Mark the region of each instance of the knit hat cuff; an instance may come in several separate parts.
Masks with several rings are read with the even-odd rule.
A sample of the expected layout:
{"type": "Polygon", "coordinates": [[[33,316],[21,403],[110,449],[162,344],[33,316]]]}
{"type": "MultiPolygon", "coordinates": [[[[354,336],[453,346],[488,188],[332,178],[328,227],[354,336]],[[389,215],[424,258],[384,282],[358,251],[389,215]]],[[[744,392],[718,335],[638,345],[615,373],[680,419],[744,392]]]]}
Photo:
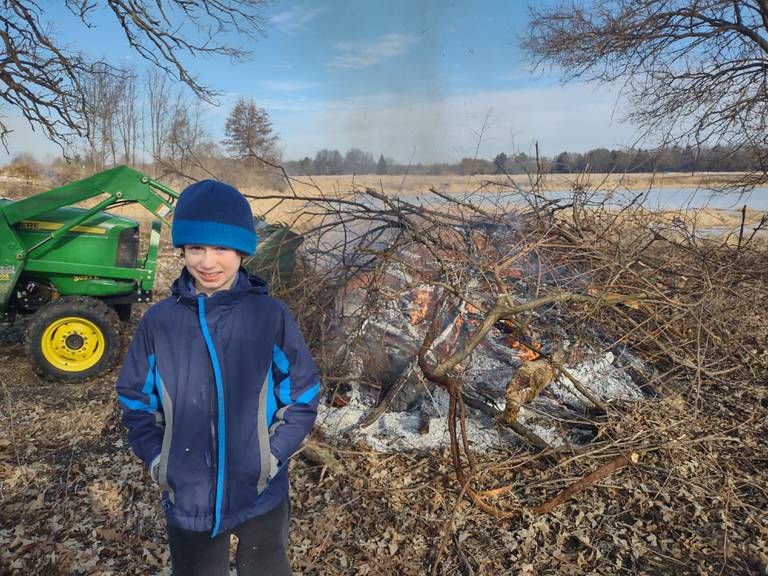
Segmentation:
{"type": "Polygon", "coordinates": [[[209,221],[187,220],[174,220],[172,228],[172,241],[174,247],[181,247],[187,245],[204,245],[228,247],[250,255],[254,253],[257,243],[257,238],[254,232],[238,226],[209,221]]]}

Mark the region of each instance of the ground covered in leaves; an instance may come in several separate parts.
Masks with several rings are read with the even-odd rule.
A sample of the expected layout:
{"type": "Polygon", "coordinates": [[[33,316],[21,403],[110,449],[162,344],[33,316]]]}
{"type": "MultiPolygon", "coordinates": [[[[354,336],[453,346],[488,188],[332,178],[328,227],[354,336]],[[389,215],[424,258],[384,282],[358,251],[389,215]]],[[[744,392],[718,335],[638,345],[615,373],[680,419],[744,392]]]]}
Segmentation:
{"type": "MultiPolygon", "coordinates": [[[[376,453],[350,439],[328,439],[344,469],[336,473],[299,455],[291,462],[292,490],[291,558],[296,574],[345,575],[388,574],[554,574],[768,574],[768,409],[763,382],[755,382],[748,388],[668,391],[645,403],[612,409],[600,424],[596,441],[587,453],[566,453],[555,465],[522,446],[503,453],[478,455],[473,481],[495,492],[495,502],[511,516],[498,519],[479,510],[461,494],[447,452],[391,455],[376,453]],[[639,453],[640,461],[592,485],[544,516],[529,511],[603,464],[630,451],[639,453]]],[[[169,560],[158,492],[144,469],[131,454],[122,429],[113,388],[117,372],[86,383],[66,384],[41,381],[23,358],[20,344],[0,345],[0,574],[41,575],[71,574],[118,575],[170,574],[169,560]]],[[[166,277],[178,264],[169,255],[163,264],[166,277]]]]}

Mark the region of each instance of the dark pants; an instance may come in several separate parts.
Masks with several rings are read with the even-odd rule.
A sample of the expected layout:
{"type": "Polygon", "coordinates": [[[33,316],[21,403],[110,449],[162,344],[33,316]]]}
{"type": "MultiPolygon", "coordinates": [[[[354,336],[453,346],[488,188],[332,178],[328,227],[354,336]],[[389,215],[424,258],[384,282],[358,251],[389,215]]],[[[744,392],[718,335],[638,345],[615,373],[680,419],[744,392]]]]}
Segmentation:
{"type": "Polygon", "coordinates": [[[289,515],[289,501],[287,496],[277,507],[265,514],[249,520],[228,531],[211,538],[210,532],[194,532],[168,526],[168,537],[172,559],[173,576],[229,576],[230,534],[236,534],[239,540],[236,557],[237,576],[292,576],[287,554],[289,515]]]}

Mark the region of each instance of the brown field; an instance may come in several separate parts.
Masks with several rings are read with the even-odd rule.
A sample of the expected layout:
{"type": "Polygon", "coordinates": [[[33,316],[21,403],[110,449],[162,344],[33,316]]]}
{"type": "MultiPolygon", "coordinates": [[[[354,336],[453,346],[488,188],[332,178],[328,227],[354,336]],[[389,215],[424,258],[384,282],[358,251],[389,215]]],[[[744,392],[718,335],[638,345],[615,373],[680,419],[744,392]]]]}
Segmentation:
{"type": "MultiPolygon", "coordinates": [[[[496,191],[516,187],[530,187],[535,176],[520,174],[507,176],[491,175],[457,176],[453,175],[430,176],[418,175],[388,175],[384,176],[370,175],[359,176],[351,175],[298,177],[291,183],[298,194],[303,194],[319,189],[327,193],[343,193],[362,188],[372,188],[378,191],[395,195],[413,195],[427,192],[432,188],[448,193],[459,193],[483,190],[496,191]]],[[[571,190],[575,185],[588,188],[619,189],[678,188],[715,188],[729,185],[737,181],[744,174],[736,173],[667,173],[661,174],[640,173],[636,174],[557,174],[544,176],[540,184],[541,189],[554,191],[571,190]]],[[[254,189],[254,193],[267,191],[254,189]]]]}
{"type": "MultiPolygon", "coordinates": [[[[389,195],[406,197],[429,193],[433,189],[449,194],[507,190],[518,186],[525,189],[531,186],[532,180],[526,175],[499,176],[492,175],[458,176],[388,175],[384,176],[368,175],[363,176],[341,175],[337,176],[312,176],[292,178],[291,186],[297,195],[305,197],[330,196],[343,196],[370,188],[389,195]]],[[[640,190],[651,188],[716,188],[732,184],[744,175],[735,173],[670,173],[658,174],[645,173],[641,174],[566,174],[546,176],[540,185],[542,189],[555,191],[568,190],[577,186],[589,190],[601,189],[640,190]]],[[[304,202],[292,199],[291,189],[280,191],[264,187],[246,187],[241,190],[249,196],[254,214],[264,215],[268,221],[292,224],[304,224],[312,220],[303,213],[304,202]]],[[[714,230],[731,233],[742,225],[742,214],[738,211],[707,208],[699,210],[679,210],[655,211],[658,217],[670,221],[681,219],[689,223],[694,222],[699,230],[714,230]]],[[[0,181],[0,196],[15,200],[49,188],[44,182],[28,182],[6,179],[0,181]]],[[[114,208],[111,212],[139,220],[147,231],[151,215],[139,205],[127,205],[114,208]]],[[[744,226],[756,225],[764,214],[760,211],[747,209],[744,220],[744,226]]],[[[168,183],[180,190],[184,184],[168,183]]]]}
{"type": "MultiPolygon", "coordinates": [[[[518,187],[527,188],[533,184],[534,175],[517,174],[508,176],[490,175],[459,176],[455,175],[344,175],[291,177],[291,185],[298,195],[309,195],[321,191],[325,194],[343,194],[362,189],[371,188],[388,194],[405,196],[426,193],[432,188],[450,194],[488,190],[497,191],[518,187]]],[[[540,189],[551,191],[563,191],[575,188],[618,190],[643,190],[651,188],[667,188],[714,189],[734,184],[745,175],[740,173],[708,173],[566,174],[553,174],[542,176],[539,185],[540,189]]],[[[24,181],[20,179],[0,178],[0,196],[16,199],[51,187],[45,181],[24,181]]],[[[290,196],[290,189],[280,192],[269,186],[243,187],[243,192],[257,196],[277,194],[290,196]]],[[[168,181],[168,185],[181,190],[184,184],[168,181]]]]}

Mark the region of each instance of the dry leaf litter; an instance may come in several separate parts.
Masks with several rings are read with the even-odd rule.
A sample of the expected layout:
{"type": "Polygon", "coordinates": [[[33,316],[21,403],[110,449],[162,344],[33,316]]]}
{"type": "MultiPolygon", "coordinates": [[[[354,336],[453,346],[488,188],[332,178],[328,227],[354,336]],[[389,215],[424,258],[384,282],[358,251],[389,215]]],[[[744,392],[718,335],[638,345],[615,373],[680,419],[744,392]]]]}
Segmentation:
{"type": "MultiPolygon", "coordinates": [[[[768,424],[764,382],[748,389],[709,390],[697,405],[675,394],[609,412],[591,451],[546,464],[521,446],[484,454],[472,480],[511,486],[498,500],[523,511],[509,519],[494,519],[461,497],[446,449],[394,454],[378,453],[366,445],[328,439],[344,469],[338,474],[299,455],[291,461],[292,486],[291,560],[295,573],[327,575],[420,575],[432,572],[439,548],[445,549],[435,573],[548,575],[589,574],[768,574],[768,424]],[[640,453],[641,461],[585,489],[545,516],[537,516],[526,510],[551,498],[601,464],[631,450],[640,453]]],[[[7,343],[0,347],[0,574],[39,575],[124,575],[171,574],[158,493],[126,443],[113,390],[116,371],[96,380],[74,384],[51,383],[38,379],[23,356],[21,346],[7,343]]],[[[158,286],[165,288],[180,266],[176,253],[166,247],[161,254],[158,286]]],[[[142,312],[134,312],[134,325],[142,312]]]]}

